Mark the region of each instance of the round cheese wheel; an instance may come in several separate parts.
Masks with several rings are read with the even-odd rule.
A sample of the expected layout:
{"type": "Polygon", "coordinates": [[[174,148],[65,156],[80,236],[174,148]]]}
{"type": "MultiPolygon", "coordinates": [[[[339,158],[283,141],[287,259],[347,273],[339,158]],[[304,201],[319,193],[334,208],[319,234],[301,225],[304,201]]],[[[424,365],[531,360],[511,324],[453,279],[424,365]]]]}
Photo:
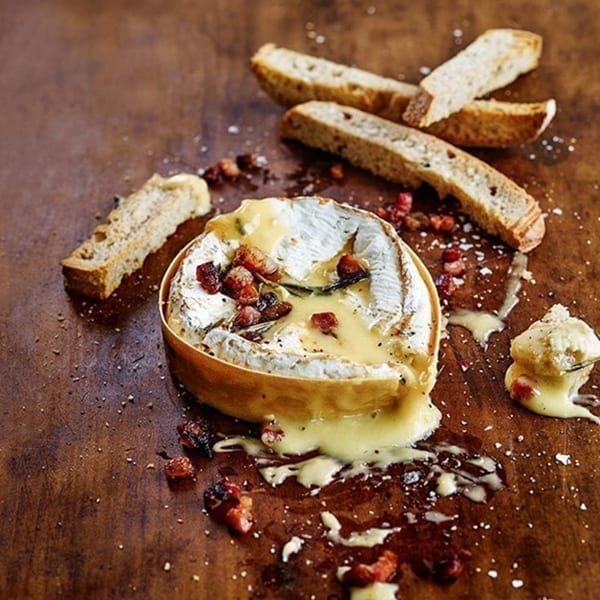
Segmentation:
{"type": "MultiPolygon", "coordinates": [[[[427,269],[389,224],[371,213],[319,197],[246,199],[237,210],[209,220],[204,232],[179,253],[166,272],[160,288],[160,314],[172,370],[185,387],[202,401],[230,415],[254,422],[276,419],[300,421],[328,420],[399,410],[404,402],[431,408],[429,394],[435,382],[441,315],[436,290],[427,269]],[[242,261],[246,250],[267,258],[268,267],[256,270],[242,261]],[[247,309],[248,296],[233,288],[248,284],[248,270],[253,274],[249,284],[261,298],[247,309]],[[273,320],[263,306],[268,302],[284,305],[288,313],[273,320]],[[204,280],[205,266],[218,275],[217,291],[204,280]],[[248,327],[240,326],[241,310],[259,320],[248,327]]],[[[413,434],[418,437],[434,428],[433,419],[413,434]]]]}

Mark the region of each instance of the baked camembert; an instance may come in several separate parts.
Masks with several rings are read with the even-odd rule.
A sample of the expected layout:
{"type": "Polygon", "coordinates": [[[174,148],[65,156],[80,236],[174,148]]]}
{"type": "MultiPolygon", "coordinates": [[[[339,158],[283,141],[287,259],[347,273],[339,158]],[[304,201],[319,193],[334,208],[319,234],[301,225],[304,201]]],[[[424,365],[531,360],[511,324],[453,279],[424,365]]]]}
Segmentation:
{"type": "Polygon", "coordinates": [[[251,421],[265,423],[269,444],[280,453],[300,453],[314,449],[345,456],[367,454],[382,445],[406,445],[423,438],[438,426],[440,415],[428,397],[435,381],[440,328],[439,302],[427,269],[388,224],[371,213],[318,197],[246,199],[236,211],[213,218],[203,233],[178,255],[166,274],[161,287],[161,312],[165,338],[172,351],[171,362],[175,375],[199,399],[228,414],[251,421]]]}

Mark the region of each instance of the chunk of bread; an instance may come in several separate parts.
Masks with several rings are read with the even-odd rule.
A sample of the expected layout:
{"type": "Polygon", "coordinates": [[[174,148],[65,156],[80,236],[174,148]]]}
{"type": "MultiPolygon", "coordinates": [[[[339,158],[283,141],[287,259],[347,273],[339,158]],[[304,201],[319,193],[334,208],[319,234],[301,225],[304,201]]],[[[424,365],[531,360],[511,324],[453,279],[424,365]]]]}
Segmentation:
{"type": "Polygon", "coordinates": [[[492,29],[485,32],[468,46],[452,58],[436,68],[420,82],[418,91],[409,103],[403,118],[408,124],[418,127],[425,127],[449,116],[471,101],[512,82],[520,75],[537,67],[542,49],[542,36],[526,31],[509,29],[492,29]]]}
{"type": "Polygon", "coordinates": [[[465,213],[489,233],[500,236],[507,244],[523,252],[530,251],[540,243],[545,231],[544,220],[538,203],[514,182],[487,164],[463,151],[429,134],[391,122],[356,109],[327,102],[313,101],[292,107],[284,116],[281,125],[282,136],[341,156],[355,164],[389,180],[417,188],[423,181],[434,187],[441,198],[450,194],[458,199],[465,213]]]}
{"type": "Polygon", "coordinates": [[[179,225],[190,218],[204,215],[210,211],[210,196],[205,181],[196,175],[180,174],[167,178],[155,174],[140,188],[109,213],[106,224],[97,226],[91,237],[80,245],[70,256],[61,261],[67,289],[96,299],[105,299],[118,287],[125,276],[140,268],[148,255],[159,249],[179,225]]]}
{"type": "MultiPolygon", "coordinates": [[[[417,86],[323,59],[300,53],[268,43],[262,46],[251,59],[251,66],[259,84],[268,95],[281,105],[288,107],[311,100],[332,101],[373,113],[395,122],[402,122],[402,116],[409,102],[417,92],[417,86]]],[[[490,100],[477,100],[467,104],[460,110],[446,119],[433,124],[427,131],[458,146],[479,147],[506,147],[534,141],[548,126],[556,112],[556,102],[551,99],[543,102],[533,103],[515,103],[490,100]]]]}
{"type": "Polygon", "coordinates": [[[568,309],[560,304],[554,304],[541,319],[534,322],[523,332],[514,338],[511,343],[511,357],[533,374],[555,377],[570,373],[581,373],[583,380],[576,380],[577,388],[582,386],[588,378],[594,363],[600,356],[600,341],[591,327],[581,319],[571,316],[568,309]]]}

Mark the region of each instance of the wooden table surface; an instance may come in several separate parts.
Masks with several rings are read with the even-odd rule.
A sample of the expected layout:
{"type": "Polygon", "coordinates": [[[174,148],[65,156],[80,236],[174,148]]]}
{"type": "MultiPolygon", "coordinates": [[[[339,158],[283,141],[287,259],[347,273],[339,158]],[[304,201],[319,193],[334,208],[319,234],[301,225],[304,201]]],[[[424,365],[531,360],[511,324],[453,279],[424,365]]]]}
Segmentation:
{"type": "MultiPolygon", "coordinates": [[[[600,428],[589,421],[542,418],[511,403],[502,386],[510,339],[557,301],[599,329],[598,210],[598,14],[594,1],[378,1],[150,2],[57,0],[53,2],[4,2],[0,7],[0,205],[0,392],[2,412],[0,446],[0,598],[311,598],[346,597],[334,575],[337,566],[350,559],[373,560],[378,550],[339,547],[326,541],[318,516],[325,507],[343,520],[344,532],[386,522],[404,527],[387,545],[405,557],[464,549],[473,554],[460,579],[445,586],[402,566],[398,598],[591,598],[599,596],[600,428]],[[279,141],[276,127],[283,111],[258,89],[247,63],[254,50],[268,41],[413,82],[491,26],[527,28],[544,36],[544,52],[539,69],[494,95],[501,99],[532,101],[555,97],[559,108],[554,122],[538,142],[515,149],[477,153],[533,193],[547,216],[547,237],[528,259],[533,281],[525,283],[504,332],[494,335],[485,353],[464,330],[452,327],[440,353],[441,374],[432,398],[443,410],[443,430],[500,462],[507,486],[482,505],[454,496],[430,505],[455,519],[438,525],[423,520],[426,490],[404,486],[399,476],[337,483],[314,495],[293,481],[273,490],[260,479],[253,460],[240,453],[201,462],[197,483],[182,490],[169,487],[161,470],[165,457],[181,455],[175,427],[184,417],[201,411],[169,375],[157,312],[157,283],[175,251],[202,230],[203,220],[188,223],[108,300],[99,304],[65,293],[59,264],[111,210],[114,196],[128,195],[153,173],[170,174],[209,166],[222,157],[257,151],[268,160],[267,168],[247,186],[227,184],[211,189],[215,208],[232,210],[243,197],[292,194],[312,182],[319,193],[374,208],[392,200],[399,188],[345,165],[345,179],[336,183],[326,176],[333,158],[279,141]],[[203,512],[203,490],[224,474],[249,485],[257,514],[254,534],[236,539],[203,512]],[[293,534],[309,536],[302,550],[285,564],[280,559],[282,546],[293,534]],[[406,513],[413,511],[418,524],[408,528],[406,513]]],[[[453,300],[454,306],[499,308],[512,252],[483,233],[478,245],[493,273],[487,277],[468,275],[468,284],[453,300]]],[[[406,236],[435,275],[440,272],[439,233],[406,236]]],[[[208,415],[217,432],[245,431],[245,425],[217,415],[208,415]]],[[[431,207],[431,193],[416,194],[417,208],[431,207]]],[[[600,381],[598,368],[584,390],[593,393],[600,381]]]]}

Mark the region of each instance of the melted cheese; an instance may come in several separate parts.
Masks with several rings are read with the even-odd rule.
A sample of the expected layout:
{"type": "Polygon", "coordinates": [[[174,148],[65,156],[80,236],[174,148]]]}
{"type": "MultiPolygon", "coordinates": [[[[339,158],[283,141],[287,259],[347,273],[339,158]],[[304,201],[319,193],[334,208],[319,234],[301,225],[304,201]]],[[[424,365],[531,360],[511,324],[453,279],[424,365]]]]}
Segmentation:
{"type": "Polygon", "coordinates": [[[281,554],[281,559],[283,563],[287,563],[291,555],[296,554],[300,551],[304,543],[304,539],[297,536],[292,536],[292,538],[283,546],[281,554]]]}
{"type": "Polygon", "coordinates": [[[486,347],[489,337],[492,333],[499,332],[503,330],[505,326],[503,320],[499,317],[490,313],[465,309],[457,309],[448,317],[448,324],[460,326],[470,331],[476,341],[484,348],[486,347]]]}
{"type": "MultiPolygon", "coordinates": [[[[350,596],[350,600],[396,600],[399,587],[397,584],[381,582],[376,582],[364,587],[353,587],[349,588],[350,596]]],[[[338,580],[342,581],[344,573],[346,573],[351,567],[338,567],[337,574],[338,580]]]]}
{"type": "Polygon", "coordinates": [[[388,336],[383,338],[376,329],[370,327],[360,316],[360,307],[369,303],[369,282],[361,282],[346,290],[341,290],[333,295],[313,295],[302,297],[289,295],[285,298],[293,307],[290,313],[275,323],[274,327],[265,336],[265,340],[276,343],[289,335],[298,341],[298,351],[339,357],[365,364],[385,363],[397,359],[394,349],[393,339],[388,336]],[[331,334],[324,334],[311,325],[311,315],[325,312],[334,312],[338,325],[331,334]]]}
{"type": "Polygon", "coordinates": [[[350,593],[350,600],[396,600],[399,587],[397,584],[380,582],[376,582],[363,588],[351,588],[350,593]]]}
{"type": "MultiPolygon", "coordinates": [[[[372,445],[368,460],[364,459],[347,462],[324,455],[293,461],[286,455],[286,464],[276,464],[272,451],[258,440],[242,437],[233,437],[216,443],[213,448],[217,452],[225,452],[243,449],[256,458],[260,467],[259,471],[264,479],[273,486],[281,485],[290,477],[295,477],[299,483],[310,489],[312,494],[318,494],[321,488],[335,481],[345,480],[354,477],[367,478],[373,471],[383,470],[392,464],[422,462],[430,467],[424,478],[428,481],[435,481],[437,495],[441,497],[460,494],[475,502],[483,502],[487,500],[490,492],[498,491],[504,486],[499,473],[499,465],[493,458],[482,455],[469,456],[464,448],[443,443],[426,449],[418,449],[402,446],[382,446],[378,444],[372,445]],[[443,457],[448,454],[456,458],[449,467],[443,457]],[[373,450],[376,446],[382,450],[373,450]]],[[[331,525],[334,521],[330,517],[327,522],[331,525]]],[[[349,451],[349,456],[355,455],[349,451]]],[[[430,518],[437,518],[434,514],[430,518]]]]}
{"type": "Polygon", "coordinates": [[[518,292],[521,287],[521,281],[527,273],[527,255],[516,252],[511,263],[503,304],[499,308],[496,314],[481,311],[466,309],[458,309],[451,313],[448,319],[448,324],[460,326],[470,331],[476,341],[485,349],[489,338],[491,334],[503,331],[506,318],[518,302],[518,292]]]}
{"type": "Polygon", "coordinates": [[[330,511],[325,511],[321,513],[321,520],[327,531],[327,538],[334,543],[349,547],[373,547],[384,543],[388,536],[396,532],[400,531],[400,527],[376,528],[369,528],[363,531],[356,532],[352,532],[346,537],[341,536],[341,525],[338,519],[330,511]]]}
{"type": "Polygon", "coordinates": [[[275,249],[289,230],[288,214],[282,209],[281,204],[274,199],[266,199],[260,202],[249,203],[245,202],[235,212],[222,215],[208,222],[205,229],[207,233],[212,232],[221,240],[237,240],[242,244],[258,247],[269,256],[273,255],[275,249]]]}
{"type": "Polygon", "coordinates": [[[344,464],[331,457],[320,455],[319,456],[294,463],[276,466],[269,466],[261,468],[260,472],[262,476],[267,482],[273,486],[281,485],[289,476],[294,476],[300,484],[307,488],[316,487],[320,488],[331,483],[344,466],[344,464]]]}
{"type": "MultiPolygon", "coordinates": [[[[383,463],[397,462],[399,454],[404,459],[407,446],[427,436],[438,427],[441,416],[439,411],[423,394],[411,393],[395,408],[382,410],[367,414],[348,416],[335,420],[294,421],[283,418],[278,419],[278,424],[286,434],[272,448],[280,454],[301,454],[314,450],[333,456],[345,462],[361,461],[383,463]]],[[[416,451],[412,450],[408,453],[413,457],[416,451]]]]}
{"type": "Polygon", "coordinates": [[[522,405],[529,410],[538,414],[545,416],[564,418],[586,418],[600,425],[600,418],[595,415],[587,408],[575,403],[578,390],[581,384],[581,377],[579,373],[566,373],[561,376],[545,376],[533,373],[525,366],[515,361],[508,369],[505,378],[506,389],[510,390],[513,383],[520,375],[527,375],[535,385],[532,397],[521,401],[522,405]]]}

